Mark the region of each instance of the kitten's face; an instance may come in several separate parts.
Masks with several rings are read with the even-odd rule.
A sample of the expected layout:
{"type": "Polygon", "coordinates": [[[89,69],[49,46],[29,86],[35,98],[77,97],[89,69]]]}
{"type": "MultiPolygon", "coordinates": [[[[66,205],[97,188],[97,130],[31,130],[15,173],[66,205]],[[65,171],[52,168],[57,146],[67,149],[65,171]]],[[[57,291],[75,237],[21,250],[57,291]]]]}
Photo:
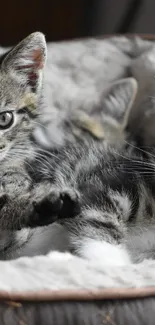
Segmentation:
{"type": "Polygon", "coordinates": [[[46,48],[44,37],[41,33],[34,33],[9,52],[2,60],[0,68],[0,162],[4,160],[14,159],[16,160],[27,154],[31,154],[30,142],[28,140],[30,134],[35,126],[34,119],[37,113],[37,108],[40,96],[40,92],[42,77],[42,70],[44,65],[46,48]]]}
{"type": "Polygon", "coordinates": [[[32,93],[32,96],[28,88],[24,87],[14,79],[9,76],[9,74],[5,74],[0,71],[0,161],[2,161],[8,154],[11,149],[16,147],[17,150],[26,143],[25,139],[29,134],[34,125],[33,120],[29,114],[29,110],[31,111],[31,105],[35,107],[35,99],[32,93]]]}

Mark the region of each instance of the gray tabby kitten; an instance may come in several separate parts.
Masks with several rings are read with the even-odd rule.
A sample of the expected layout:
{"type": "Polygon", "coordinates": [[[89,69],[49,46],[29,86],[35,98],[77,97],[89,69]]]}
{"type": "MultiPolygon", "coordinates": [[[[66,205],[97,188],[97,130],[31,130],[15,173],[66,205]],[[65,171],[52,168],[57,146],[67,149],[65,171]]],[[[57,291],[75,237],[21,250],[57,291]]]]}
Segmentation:
{"type": "MultiPolygon", "coordinates": [[[[69,139],[65,138],[63,144],[48,150],[43,149],[42,131],[36,129],[36,119],[42,104],[42,75],[46,53],[46,46],[43,34],[35,33],[30,36],[2,58],[0,73],[1,117],[0,122],[2,139],[0,171],[1,179],[0,218],[1,230],[11,231],[10,240],[3,238],[2,243],[3,247],[1,257],[5,259],[8,252],[18,245],[16,241],[17,237],[14,231],[26,227],[32,227],[45,226],[57,220],[67,231],[70,241],[70,250],[84,258],[100,260],[102,258],[104,264],[125,265],[133,260],[138,261],[150,255],[150,246],[142,246],[139,252],[138,235],[142,230],[147,233],[154,228],[154,196],[155,192],[154,179],[146,178],[145,170],[154,172],[153,164],[142,158],[144,157],[125,152],[124,147],[114,150],[115,142],[109,146],[106,140],[100,143],[96,142],[90,138],[82,142],[78,139],[75,144],[69,139]],[[32,132],[35,128],[35,138],[32,132]],[[136,252],[134,244],[138,247],[136,252]]],[[[130,78],[125,84],[125,95],[123,99],[121,83],[117,83],[114,88],[114,92],[105,97],[105,114],[101,115],[104,125],[108,123],[114,126],[116,138],[121,124],[124,129],[129,112],[126,108],[131,107],[134,96],[130,97],[130,93],[135,93],[136,83],[130,78]],[[116,100],[115,89],[119,90],[119,106],[116,100]],[[115,103],[119,110],[114,114],[115,103]],[[129,99],[128,106],[124,98],[129,99]]]]}
{"type": "MultiPolygon", "coordinates": [[[[35,144],[32,140],[33,131],[35,131],[35,137],[44,145],[46,134],[44,127],[38,122],[43,109],[42,98],[42,80],[43,70],[46,59],[46,45],[44,37],[41,33],[34,33],[1,58],[0,75],[0,130],[1,134],[0,147],[0,171],[1,183],[0,206],[1,209],[0,218],[1,229],[5,229],[1,232],[1,238],[0,242],[3,258],[7,255],[6,253],[14,247],[21,246],[21,239],[18,244],[19,235],[11,230],[30,226],[31,227],[47,223],[40,219],[44,218],[44,212],[38,204],[44,202],[50,186],[43,183],[38,187],[31,178],[30,172],[27,172],[26,167],[31,165],[32,171],[36,167],[32,165],[33,159],[38,165],[38,160],[43,159],[41,170],[46,166],[46,161],[42,156],[45,152],[37,153],[35,144]]],[[[60,147],[64,146],[66,142],[83,143],[84,139],[90,140],[92,135],[98,139],[102,139],[105,146],[109,143],[113,143],[117,146],[123,146],[126,135],[125,128],[130,110],[136,94],[137,88],[136,82],[131,78],[122,80],[113,84],[106,92],[99,106],[90,112],[90,117],[82,112],[64,116],[58,115],[56,121],[53,118],[53,127],[51,131],[55,140],[55,131],[60,139],[61,133],[61,142],[55,141],[49,145],[54,149],[58,142],[60,147]]],[[[55,221],[57,217],[53,216],[50,222],[55,221]]],[[[25,239],[29,239],[28,233],[25,239]]],[[[41,174],[39,169],[36,173],[41,174]]]]}

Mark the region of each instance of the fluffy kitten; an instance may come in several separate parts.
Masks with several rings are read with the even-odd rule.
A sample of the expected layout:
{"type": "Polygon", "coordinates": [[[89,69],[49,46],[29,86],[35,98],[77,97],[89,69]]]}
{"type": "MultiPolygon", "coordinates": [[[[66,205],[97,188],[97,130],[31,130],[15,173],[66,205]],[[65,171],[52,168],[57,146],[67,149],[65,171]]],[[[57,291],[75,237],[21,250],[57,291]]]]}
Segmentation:
{"type": "MultiPolygon", "coordinates": [[[[48,136],[46,137],[46,129],[40,124],[38,115],[42,114],[41,122],[43,120],[46,125],[42,111],[43,107],[42,98],[42,74],[46,59],[46,46],[44,36],[39,33],[34,33],[10,51],[1,57],[0,78],[0,105],[1,109],[0,114],[0,151],[1,203],[1,226],[4,229],[18,228],[29,225],[28,215],[32,222],[34,215],[34,205],[31,201],[35,200],[36,190],[32,187],[33,182],[26,171],[26,164],[30,165],[35,155],[35,147],[31,137],[35,128],[35,137],[41,139],[41,143],[47,146],[48,136]],[[11,196],[8,203],[8,194],[11,196]]],[[[135,81],[131,78],[122,80],[115,83],[110,87],[106,91],[100,105],[90,112],[89,116],[79,109],[78,113],[73,113],[69,116],[69,112],[62,115],[62,112],[58,113],[57,117],[53,116],[51,134],[52,141],[48,145],[53,148],[64,145],[66,141],[73,142],[89,140],[93,136],[98,139],[103,139],[105,146],[109,142],[121,146],[126,135],[125,130],[128,115],[136,94],[137,86],[135,81]]],[[[7,233],[2,231],[0,245],[2,249],[17,244],[14,233],[7,233]]],[[[40,195],[46,195],[46,191],[40,195]]]]}
{"type": "MultiPolygon", "coordinates": [[[[36,109],[42,107],[42,74],[45,61],[46,46],[43,34],[35,33],[30,36],[2,58],[0,74],[0,90],[2,111],[0,116],[1,134],[3,141],[0,169],[1,179],[0,218],[1,229],[12,231],[24,227],[34,227],[47,225],[57,220],[67,230],[70,241],[70,249],[82,257],[89,258],[103,259],[103,263],[108,264],[122,265],[141,258],[141,252],[135,257],[130,238],[134,238],[135,230],[142,228],[147,230],[154,225],[154,181],[145,177],[146,168],[150,171],[154,170],[151,164],[139,157],[126,153],[118,141],[119,150],[112,147],[116,145],[114,140],[120,132],[120,127],[125,128],[129,112],[134,96],[129,97],[131,93],[135,95],[136,83],[133,79],[125,80],[125,94],[122,98],[122,88],[120,82],[116,83],[114,91],[104,97],[104,115],[101,111],[101,121],[105,126],[108,121],[114,126],[115,136],[112,134],[111,149],[106,140],[98,143],[89,138],[85,141],[77,140],[75,144],[70,138],[64,137],[63,141],[56,146],[51,144],[52,149],[47,151],[41,147],[45,142],[42,135],[44,131],[40,125],[36,130],[36,115],[40,112],[36,109]],[[116,89],[119,95],[117,102],[116,98],[116,89]],[[36,138],[40,143],[40,149],[36,142],[36,138]],[[32,133],[35,127],[35,140],[32,133]],[[114,107],[119,109],[115,112],[114,107]]],[[[12,233],[10,242],[3,243],[2,255],[3,259],[8,250],[13,248],[14,243],[16,247],[16,233],[12,233]]]]}

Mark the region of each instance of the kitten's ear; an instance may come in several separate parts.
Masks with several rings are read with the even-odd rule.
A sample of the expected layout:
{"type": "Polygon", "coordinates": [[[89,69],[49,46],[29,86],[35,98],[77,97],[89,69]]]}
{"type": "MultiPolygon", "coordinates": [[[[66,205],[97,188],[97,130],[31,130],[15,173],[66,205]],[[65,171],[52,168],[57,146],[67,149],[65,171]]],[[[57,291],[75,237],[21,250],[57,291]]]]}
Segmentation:
{"type": "Polygon", "coordinates": [[[46,43],[45,38],[43,34],[39,32],[36,32],[31,34],[16,46],[7,54],[2,63],[2,67],[5,71],[10,72],[17,73],[20,79],[21,76],[21,83],[24,82],[32,87],[33,91],[37,90],[37,87],[41,84],[42,78],[42,74],[46,59],[46,43]]]}
{"type": "Polygon", "coordinates": [[[104,97],[103,104],[103,109],[106,114],[116,120],[119,125],[124,129],[127,125],[130,112],[131,109],[135,100],[138,88],[138,86],[137,81],[133,78],[125,78],[127,79],[122,79],[112,84],[108,90],[108,91],[104,97]]]}

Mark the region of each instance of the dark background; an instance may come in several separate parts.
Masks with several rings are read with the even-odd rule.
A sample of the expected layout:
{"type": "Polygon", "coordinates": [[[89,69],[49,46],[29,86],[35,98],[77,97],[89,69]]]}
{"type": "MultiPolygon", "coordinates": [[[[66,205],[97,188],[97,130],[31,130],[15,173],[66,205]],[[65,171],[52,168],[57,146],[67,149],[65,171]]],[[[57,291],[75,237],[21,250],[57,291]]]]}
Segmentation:
{"type": "Polygon", "coordinates": [[[13,45],[33,31],[41,31],[45,34],[48,41],[64,40],[83,37],[117,33],[155,33],[155,0],[25,0],[1,0],[0,15],[0,44],[4,46],[9,45],[13,45]]]}

